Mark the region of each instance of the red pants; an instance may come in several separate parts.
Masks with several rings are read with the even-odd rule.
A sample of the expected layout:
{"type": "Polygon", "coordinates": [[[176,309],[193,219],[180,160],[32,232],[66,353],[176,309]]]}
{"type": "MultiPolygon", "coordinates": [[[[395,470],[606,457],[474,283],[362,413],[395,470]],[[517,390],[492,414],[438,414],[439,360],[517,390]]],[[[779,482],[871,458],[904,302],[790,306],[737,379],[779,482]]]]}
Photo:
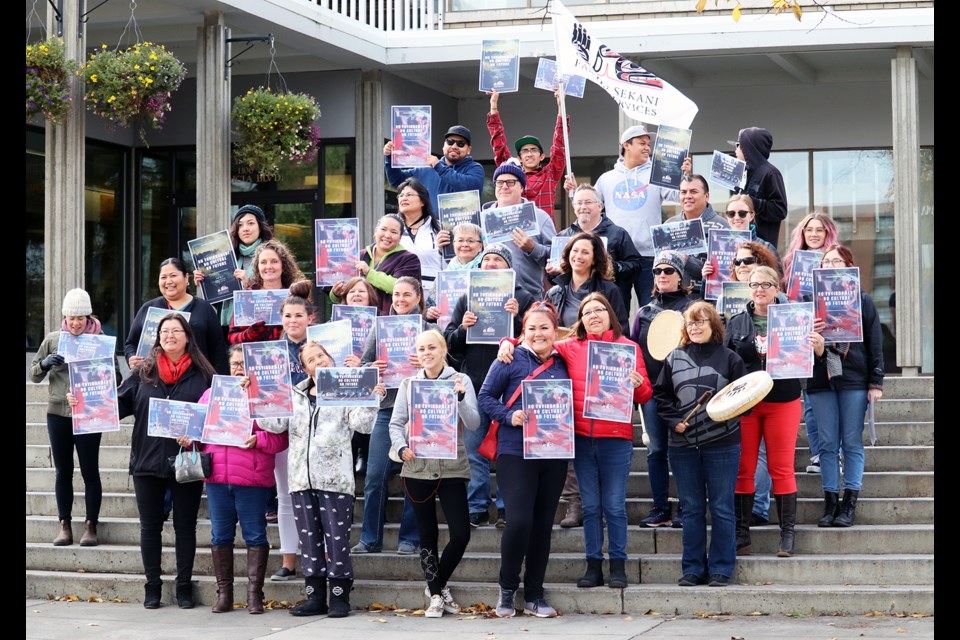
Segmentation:
{"type": "Polygon", "coordinates": [[[788,494],[797,492],[794,468],[795,451],[801,414],[801,402],[799,398],[789,402],[761,402],[754,407],[750,415],[741,417],[741,454],[735,491],[738,495],[755,493],[754,480],[758,459],[761,436],[766,445],[768,471],[771,477],[774,495],[788,494]]]}

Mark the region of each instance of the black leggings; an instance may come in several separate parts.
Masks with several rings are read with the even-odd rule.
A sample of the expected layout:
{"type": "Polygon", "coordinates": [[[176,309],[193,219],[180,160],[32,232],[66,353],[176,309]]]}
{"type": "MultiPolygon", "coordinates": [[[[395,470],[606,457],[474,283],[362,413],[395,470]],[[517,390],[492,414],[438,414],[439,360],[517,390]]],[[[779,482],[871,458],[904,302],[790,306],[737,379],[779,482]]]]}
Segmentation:
{"type": "Polygon", "coordinates": [[[447,583],[463,556],[471,535],[465,478],[444,478],[438,481],[404,478],[406,492],[411,501],[420,536],[420,561],[431,595],[439,595],[447,583]],[[448,524],[449,540],[440,556],[438,549],[439,532],[434,494],[438,497],[448,524]]]}
{"type": "Polygon", "coordinates": [[[502,493],[508,520],[501,539],[501,565],[499,577],[500,587],[515,591],[520,585],[520,569],[525,560],[524,589],[524,598],[528,603],[544,596],[543,584],[550,552],[552,530],[562,489],[567,475],[567,460],[546,459],[526,460],[518,455],[501,454],[496,459],[498,488],[502,493]]]}
{"type": "Polygon", "coordinates": [[[84,485],[86,519],[97,524],[102,500],[102,486],[99,471],[99,450],[101,439],[101,433],[74,435],[72,429],[72,418],[47,413],[47,426],[55,472],[55,493],[59,520],[71,521],[74,496],[73,483],[74,462],[73,451],[76,450],[84,485]]]}
{"type": "Polygon", "coordinates": [[[162,550],[161,537],[164,520],[164,496],[168,487],[171,491],[172,497],[177,575],[175,583],[179,586],[190,584],[196,550],[196,531],[198,512],[204,483],[200,481],[180,484],[172,478],[163,478],[152,476],[134,476],[133,480],[140,522],[140,544],[145,576],[148,584],[159,584],[161,573],[161,556],[162,550]]]}

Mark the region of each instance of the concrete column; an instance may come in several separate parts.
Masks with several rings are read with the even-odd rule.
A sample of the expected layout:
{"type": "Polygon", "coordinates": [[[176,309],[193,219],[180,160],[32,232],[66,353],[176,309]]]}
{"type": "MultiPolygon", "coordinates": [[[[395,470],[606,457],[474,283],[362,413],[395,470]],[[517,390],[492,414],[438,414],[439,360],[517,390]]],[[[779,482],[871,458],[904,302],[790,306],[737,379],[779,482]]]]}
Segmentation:
{"type": "Polygon", "coordinates": [[[229,224],[230,190],[230,79],[225,73],[227,27],[223,25],[223,13],[207,11],[204,15],[204,25],[198,28],[197,97],[197,127],[196,131],[197,161],[197,234],[203,236],[223,229],[229,224]]]}
{"type": "MultiPolygon", "coordinates": [[[[73,109],[62,125],[45,124],[45,132],[44,266],[45,270],[44,301],[44,321],[48,331],[58,328],[62,319],[61,306],[64,294],[72,288],[85,287],[85,129],[84,80],[77,76],[72,86],[73,109]]],[[[80,22],[80,0],[63,0],[63,36],[66,58],[84,62],[86,25],[80,22]]],[[[47,33],[57,33],[53,10],[47,9],[47,33]]]]}
{"type": "Polygon", "coordinates": [[[922,362],[921,285],[921,270],[922,266],[919,236],[919,217],[920,213],[919,190],[918,83],[916,65],[910,46],[897,47],[897,53],[891,64],[892,114],[894,184],[894,225],[896,253],[895,267],[897,300],[896,309],[897,338],[896,343],[897,364],[903,369],[903,375],[917,375],[922,362]]]}
{"type": "Polygon", "coordinates": [[[356,163],[354,207],[360,222],[362,246],[370,242],[375,224],[383,212],[383,193],[385,178],[383,168],[383,152],[384,128],[381,71],[362,71],[356,90],[356,163]]]}

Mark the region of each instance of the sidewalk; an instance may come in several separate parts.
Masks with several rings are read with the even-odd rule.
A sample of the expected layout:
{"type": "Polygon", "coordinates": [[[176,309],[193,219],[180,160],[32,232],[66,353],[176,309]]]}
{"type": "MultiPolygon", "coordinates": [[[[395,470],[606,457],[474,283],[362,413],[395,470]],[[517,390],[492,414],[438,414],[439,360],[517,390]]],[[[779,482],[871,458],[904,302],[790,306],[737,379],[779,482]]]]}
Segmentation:
{"type": "Polygon", "coordinates": [[[850,616],[844,617],[733,616],[611,615],[571,615],[550,619],[519,617],[504,619],[448,615],[436,620],[391,611],[378,613],[355,611],[345,619],[295,618],[283,610],[267,611],[265,615],[251,616],[241,609],[227,614],[212,614],[207,606],[185,611],[168,604],[157,611],[145,611],[140,604],[69,602],[26,599],[25,638],[34,640],[137,639],[173,640],[202,638],[206,640],[249,640],[267,637],[278,640],[315,640],[320,637],[341,640],[418,640],[422,639],[497,640],[562,638],[572,640],[627,640],[631,639],[722,640],[851,640],[896,638],[905,640],[934,639],[934,617],[914,618],[850,616]]]}

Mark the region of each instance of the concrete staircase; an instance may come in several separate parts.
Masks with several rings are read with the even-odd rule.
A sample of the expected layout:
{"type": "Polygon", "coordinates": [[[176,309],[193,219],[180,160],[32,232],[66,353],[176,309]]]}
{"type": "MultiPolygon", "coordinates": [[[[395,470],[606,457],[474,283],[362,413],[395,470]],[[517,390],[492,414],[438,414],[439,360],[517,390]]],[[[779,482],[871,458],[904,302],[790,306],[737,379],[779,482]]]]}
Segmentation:
{"type": "MultiPolygon", "coordinates": [[[[733,614],[766,613],[830,613],[859,614],[875,611],[934,614],[934,475],[933,377],[887,378],[884,397],[876,411],[878,444],[867,447],[865,477],[855,527],[847,529],[818,529],[815,524],[823,509],[820,476],[802,473],[809,459],[802,425],[796,455],[799,491],[796,555],[788,560],[774,557],[780,534],[776,524],[753,529],[754,555],[738,559],[734,585],[725,589],[676,587],[680,572],[681,530],[640,530],[635,524],[652,508],[644,449],[638,440],[628,490],[629,548],[628,589],[578,589],[574,583],[584,570],[582,530],[554,528],[551,559],[546,576],[548,601],[563,612],[619,613],[716,611],[733,614]]],[[[53,491],[54,477],[45,423],[46,385],[26,384],[26,596],[31,597],[72,595],[139,602],[143,595],[137,512],[131,479],[127,474],[130,429],[103,436],[99,461],[104,492],[98,548],[52,547],[58,526],[53,491]]],[[[396,556],[397,524],[401,503],[401,484],[392,480],[383,553],[354,557],[356,581],[352,599],[355,608],[377,603],[415,608],[424,607],[422,574],[417,556],[396,556]]],[[[468,549],[451,585],[460,603],[496,604],[500,531],[490,525],[474,530],[468,549]]],[[[195,577],[199,602],[209,606],[216,592],[209,546],[210,529],[205,500],[201,505],[195,577]]],[[[302,581],[280,583],[266,582],[267,599],[294,602],[302,599],[302,581]]],[[[75,470],[74,537],[79,539],[83,514],[83,481],[75,470]]],[[[164,573],[174,574],[173,531],[171,522],[164,527],[164,573]]],[[[238,530],[237,576],[244,576],[246,560],[238,530]]],[[[172,579],[164,580],[164,602],[173,603],[172,579]]],[[[278,546],[277,525],[269,526],[272,547],[278,546]]],[[[362,496],[357,496],[356,519],[362,518],[362,496]]],[[[280,567],[278,553],[267,571],[280,567]]],[[[562,517],[565,505],[559,505],[556,523],[562,517]]],[[[776,519],[776,507],[771,505],[771,520],[776,519]]]]}

